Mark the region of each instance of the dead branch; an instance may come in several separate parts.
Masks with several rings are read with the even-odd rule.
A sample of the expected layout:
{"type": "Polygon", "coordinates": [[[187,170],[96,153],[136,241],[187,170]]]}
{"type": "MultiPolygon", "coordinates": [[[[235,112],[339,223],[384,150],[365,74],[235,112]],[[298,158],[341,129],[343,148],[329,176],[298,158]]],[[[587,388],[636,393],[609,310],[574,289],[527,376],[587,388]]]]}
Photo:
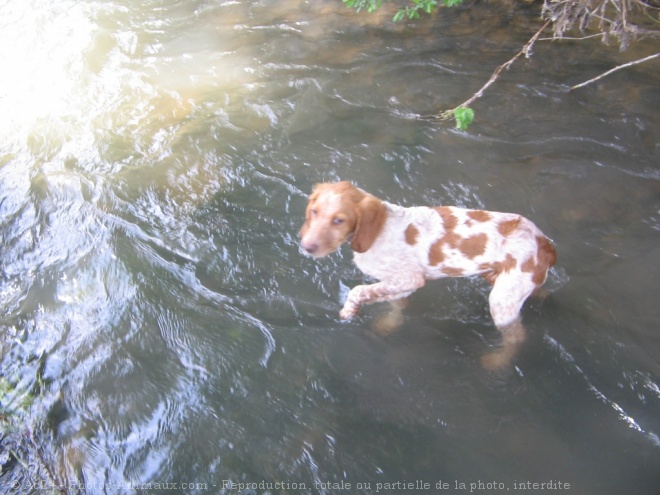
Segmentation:
{"type": "Polygon", "coordinates": [[[522,55],[529,57],[531,52],[532,47],[542,33],[552,21],[548,20],[530,39],[522,48],[520,51],[509,60],[497,68],[486,83],[470,98],[453,109],[445,111],[438,115],[437,118],[441,120],[447,120],[452,118],[456,109],[463,107],[467,107],[484,94],[485,90],[489,88],[499,77],[502,72],[507,69],[522,55]]]}
{"type": "Polygon", "coordinates": [[[632,42],[645,37],[655,37],[660,36],[660,30],[644,28],[646,23],[658,24],[660,20],[655,11],[660,10],[655,4],[658,0],[544,0],[541,16],[545,19],[551,19],[553,23],[553,38],[562,38],[566,32],[576,29],[582,32],[588,29],[590,25],[595,27],[602,38],[603,42],[608,43],[611,37],[616,38],[622,51],[632,42]]]}
{"type": "Polygon", "coordinates": [[[577,85],[571,87],[570,91],[576,90],[601,79],[619,70],[642,63],[651,60],[655,58],[660,57],[660,52],[653,55],[640,59],[633,61],[617,66],[594,78],[577,85]]]}

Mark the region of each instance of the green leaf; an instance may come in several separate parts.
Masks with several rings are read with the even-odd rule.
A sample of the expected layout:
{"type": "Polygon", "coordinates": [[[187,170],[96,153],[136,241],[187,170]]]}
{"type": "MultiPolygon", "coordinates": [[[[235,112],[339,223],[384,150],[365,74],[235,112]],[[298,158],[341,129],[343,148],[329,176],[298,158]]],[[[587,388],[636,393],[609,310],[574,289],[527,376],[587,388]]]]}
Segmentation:
{"type": "Polygon", "coordinates": [[[462,131],[466,131],[468,127],[473,121],[475,116],[474,112],[471,108],[467,107],[459,107],[454,110],[454,114],[456,121],[456,128],[462,131]]]}

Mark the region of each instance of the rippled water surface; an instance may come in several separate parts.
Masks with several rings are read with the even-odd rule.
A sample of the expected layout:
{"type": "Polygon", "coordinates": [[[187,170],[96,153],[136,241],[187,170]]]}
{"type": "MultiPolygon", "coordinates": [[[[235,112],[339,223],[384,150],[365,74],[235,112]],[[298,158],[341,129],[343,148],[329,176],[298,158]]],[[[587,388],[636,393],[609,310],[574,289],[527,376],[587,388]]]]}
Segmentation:
{"type": "Polygon", "coordinates": [[[66,493],[159,493],[175,486],[181,493],[237,493],[241,482],[251,486],[242,493],[469,493],[528,488],[527,482],[563,486],[575,494],[654,494],[660,485],[660,357],[658,287],[660,256],[660,74],[658,62],[635,66],[571,94],[566,89],[618,64],[659,51],[658,41],[646,41],[622,53],[597,41],[537,42],[532,59],[518,61],[474,106],[478,118],[467,134],[454,130],[452,124],[414,118],[450,108],[469,98],[538,28],[538,8],[484,3],[440,13],[413,23],[389,23],[392,11],[356,15],[337,1],[94,1],[0,0],[0,218],[1,482],[5,493],[43,493],[43,487],[66,493]],[[337,320],[346,289],[364,280],[351,263],[350,248],[318,261],[300,254],[297,234],[310,188],[315,182],[347,178],[383,198],[402,204],[447,204],[519,212],[533,219],[556,243],[559,260],[550,277],[545,297],[530,300],[522,312],[528,337],[508,367],[492,373],[481,362],[502,343],[487,314],[487,285],[478,279],[431,282],[411,298],[400,329],[386,337],[373,329],[386,307],[374,304],[349,324],[337,320]]]}

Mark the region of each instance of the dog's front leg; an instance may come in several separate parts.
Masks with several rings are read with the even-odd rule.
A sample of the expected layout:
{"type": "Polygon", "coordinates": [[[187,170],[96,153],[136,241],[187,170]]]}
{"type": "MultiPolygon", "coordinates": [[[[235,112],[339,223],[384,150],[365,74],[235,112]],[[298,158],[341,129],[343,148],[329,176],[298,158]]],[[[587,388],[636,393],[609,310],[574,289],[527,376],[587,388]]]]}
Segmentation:
{"type": "Polygon", "coordinates": [[[340,313],[340,318],[346,320],[358,314],[361,305],[379,302],[396,300],[406,297],[425,284],[425,279],[421,276],[412,276],[390,281],[384,281],[369,285],[359,285],[350,290],[346,301],[340,313]]]}

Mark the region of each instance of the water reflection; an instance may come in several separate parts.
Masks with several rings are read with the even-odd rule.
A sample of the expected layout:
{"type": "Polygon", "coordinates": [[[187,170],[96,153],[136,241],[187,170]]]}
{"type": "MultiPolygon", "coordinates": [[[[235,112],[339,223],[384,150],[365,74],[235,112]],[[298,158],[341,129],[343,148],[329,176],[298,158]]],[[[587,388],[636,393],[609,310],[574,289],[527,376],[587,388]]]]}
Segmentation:
{"type": "Polygon", "coordinates": [[[351,14],[340,2],[58,2],[0,0],[1,62],[7,69],[0,72],[0,178],[2,407],[31,398],[14,412],[19,428],[1,440],[35,469],[29,471],[1,456],[4,478],[28,494],[34,478],[57,484],[86,483],[94,494],[106,482],[129,494],[136,483],[195,482],[222,493],[222,480],[303,482],[315,494],[317,482],[471,481],[490,478],[497,481],[562,479],[585,494],[631,491],[650,494],[655,487],[660,405],[654,266],[658,265],[658,74],[642,65],[629,73],[632,79],[566,95],[563,86],[582,76],[584,60],[610,65],[620,54],[579,44],[566,49],[537,47],[537,57],[513,70],[480,103],[475,131],[465,135],[441,124],[413,119],[461,101],[528,38],[527,10],[503,17],[499,6],[447,11],[412,25],[386,23],[387,12],[372,16],[351,14]],[[352,179],[382,197],[404,205],[438,203],[521,212],[533,219],[559,246],[559,267],[551,274],[550,296],[527,305],[523,316],[528,333],[511,368],[502,373],[486,373],[480,356],[502,344],[487,315],[486,287],[470,280],[433,284],[413,296],[399,330],[383,337],[371,329],[383,308],[374,307],[349,326],[335,320],[344,289],[362,281],[346,250],[320,263],[301,256],[296,235],[312,182],[352,179]]]}

